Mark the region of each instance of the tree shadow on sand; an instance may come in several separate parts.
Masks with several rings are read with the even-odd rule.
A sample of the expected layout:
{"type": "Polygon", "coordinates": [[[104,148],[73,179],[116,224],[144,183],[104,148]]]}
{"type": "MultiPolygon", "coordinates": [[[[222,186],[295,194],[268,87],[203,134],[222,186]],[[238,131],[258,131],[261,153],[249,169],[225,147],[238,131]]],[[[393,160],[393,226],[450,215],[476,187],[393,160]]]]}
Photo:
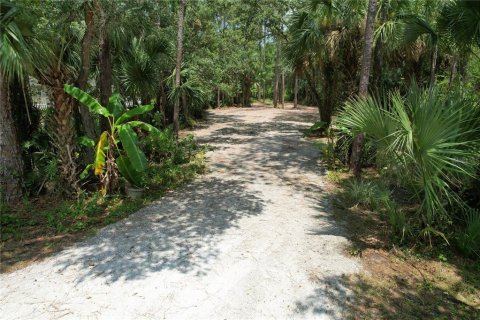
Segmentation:
{"type": "Polygon", "coordinates": [[[287,123],[283,120],[264,123],[248,123],[242,120],[242,115],[233,115],[211,114],[208,121],[227,126],[214,131],[209,135],[196,139],[203,143],[222,144],[226,138],[229,144],[235,144],[241,148],[241,154],[232,155],[228,152],[224,153],[225,160],[212,163],[209,177],[201,181],[196,181],[168,195],[155,204],[147,207],[132,215],[128,219],[105,228],[96,236],[60,255],[58,261],[59,271],[72,267],[80,269],[77,281],[81,282],[89,278],[104,278],[110,282],[145,278],[149,273],[171,270],[203,276],[210,270],[209,266],[219,255],[218,243],[222,240],[221,236],[227,229],[236,228],[240,219],[244,217],[261,214],[265,204],[260,195],[248,189],[248,185],[258,177],[265,175],[265,183],[273,183],[271,179],[280,179],[281,183],[295,187],[300,191],[318,190],[319,186],[316,182],[319,174],[323,174],[323,168],[319,166],[320,152],[307,141],[302,139],[300,130],[309,126],[308,119],[312,120],[313,116],[302,118],[302,122],[293,122],[287,123]],[[220,172],[229,172],[226,177],[219,177],[220,172]]]}
{"type": "Polygon", "coordinates": [[[59,272],[74,266],[80,266],[81,270],[77,281],[81,282],[89,278],[103,277],[109,282],[120,280],[131,280],[144,278],[150,273],[165,270],[176,270],[186,274],[192,272],[199,276],[205,275],[209,268],[209,263],[219,255],[217,247],[220,236],[228,229],[237,227],[237,221],[243,217],[261,214],[264,202],[256,195],[248,191],[243,181],[226,181],[213,178],[205,181],[197,181],[182,189],[164,197],[157,203],[147,207],[134,214],[128,219],[105,228],[96,236],[63,253],[58,260],[59,272]]]}
{"type": "Polygon", "coordinates": [[[478,319],[478,309],[463,303],[444,293],[443,289],[436,286],[427,288],[411,286],[406,282],[399,279],[394,283],[386,284],[383,280],[371,281],[360,275],[340,275],[317,279],[326,285],[322,288],[316,289],[313,293],[301,301],[296,302],[295,314],[322,316],[327,315],[329,319],[336,319],[340,320],[347,319],[478,319]],[[334,305],[341,306],[341,311],[330,307],[334,305]]]}

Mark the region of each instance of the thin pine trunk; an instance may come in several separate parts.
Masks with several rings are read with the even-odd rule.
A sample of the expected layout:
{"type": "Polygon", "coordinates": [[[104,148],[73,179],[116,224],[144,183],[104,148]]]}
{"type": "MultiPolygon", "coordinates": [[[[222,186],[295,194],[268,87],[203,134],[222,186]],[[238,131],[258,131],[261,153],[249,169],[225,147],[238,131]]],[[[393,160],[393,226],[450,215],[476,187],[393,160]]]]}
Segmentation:
{"type": "Polygon", "coordinates": [[[299,84],[298,73],[299,72],[295,71],[295,75],[294,92],[294,108],[295,110],[298,106],[298,90],[299,84]]]}
{"type": "MultiPolygon", "coordinates": [[[[377,4],[377,0],[369,0],[365,31],[365,41],[363,51],[360,79],[359,92],[359,96],[364,97],[368,96],[368,88],[371,64],[373,37],[376,11],[377,4]]],[[[352,148],[352,152],[350,162],[350,168],[356,176],[360,176],[361,166],[361,158],[364,141],[365,138],[362,132],[355,137],[352,148]]]]}
{"type": "Polygon", "coordinates": [[[456,75],[457,69],[457,62],[458,58],[456,54],[453,56],[453,60],[451,64],[451,68],[449,77],[448,88],[450,89],[454,81],[456,75]]]}
{"type": "Polygon", "coordinates": [[[278,105],[279,91],[279,78],[280,50],[280,46],[278,40],[277,41],[276,56],[275,61],[274,80],[273,105],[275,109],[278,105]]]}
{"type": "Polygon", "coordinates": [[[281,79],[282,84],[281,86],[282,90],[281,91],[281,100],[282,110],[285,106],[285,72],[282,66],[281,79]]]}
{"type": "Polygon", "coordinates": [[[188,107],[187,98],[185,94],[186,93],[182,93],[181,100],[183,113],[185,117],[185,119],[186,121],[189,117],[190,119],[190,113],[188,107]]]}
{"type": "Polygon", "coordinates": [[[245,107],[251,107],[251,92],[252,82],[250,76],[247,76],[245,79],[244,86],[245,104],[244,102],[245,107]]]}
{"type": "Polygon", "coordinates": [[[320,95],[317,90],[315,81],[313,75],[311,75],[306,69],[305,72],[305,76],[307,84],[309,87],[311,96],[312,96],[318,108],[319,112],[320,120],[326,122],[324,112],[322,112],[322,101],[320,95]]]}
{"type": "Polygon", "coordinates": [[[438,47],[435,43],[432,54],[431,69],[430,79],[430,83],[429,85],[432,89],[435,83],[436,66],[438,53],[438,47]]]}
{"type": "MultiPolygon", "coordinates": [[[[378,95],[380,93],[382,85],[383,61],[383,52],[384,42],[382,38],[383,37],[379,37],[375,43],[374,54],[374,60],[375,62],[373,66],[374,86],[378,95]]],[[[380,24],[382,24],[386,21],[388,12],[388,0],[383,2],[381,11],[380,20],[380,24]]]]}
{"type": "Polygon", "coordinates": [[[164,98],[164,88],[163,81],[160,81],[160,83],[159,88],[157,92],[156,103],[156,107],[157,107],[160,114],[161,128],[165,127],[165,106],[163,96],[164,98]]]}
{"type": "MultiPolygon", "coordinates": [[[[184,19],[186,3],[186,0],[179,0],[178,20],[177,31],[177,36],[176,59],[176,67],[175,86],[177,90],[180,86],[181,82],[181,68],[183,48],[183,37],[184,19]]],[[[178,139],[179,125],[179,108],[180,100],[179,102],[180,97],[177,97],[174,104],[174,112],[173,116],[174,130],[176,138],[178,139]]]]}
{"type": "MultiPolygon", "coordinates": [[[[256,85],[257,89],[258,89],[257,94],[257,100],[260,101],[261,99],[261,88],[260,83],[259,81],[256,85]]],[[[262,40],[259,40],[258,45],[259,53],[259,57],[262,57],[263,53],[262,46],[262,40]]],[[[262,63],[261,68],[264,69],[265,67],[264,62],[262,59],[262,63]]],[[[263,25],[261,28],[261,32],[263,33],[263,25]]]]}
{"type": "MultiPolygon", "coordinates": [[[[100,51],[99,55],[100,83],[100,103],[105,106],[108,104],[110,96],[112,95],[112,86],[113,82],[112,77],[112,69],[111,62],[110,49],[107,26],[107,18],[105,13],[103,9],[97,1],[97,7],[100,13],[100,26],[99,45],[100,51]]],[[[101,122],[102,131],[108,130],[109,125],[106,119],[102,117],[101,122]]]]}
{"type": "MultiPolygon", "coordinates": [[[[87,84],[90,66],[90,56],[94,31],[94,12],[92,7],[87,1],[85,4],[85,18],[86,28],[84,36],[82,40],[81,57],[81,66],[77,81],[77,85],[80,89],[85,90],[87,86],[87,84]]],[[[83,130],[88,137],[92,139],[96,139],[97,135],[93,118],[91,114],[86,106],[75,101],[74,103],[78,108],[81,118],[83,126],[83,130]]],[[[89,156],[90,160],[93,160],[93,151],[89,156]]]]}
{"type": "MultiPolygon", "coordinates": [[[[264,70],[265,70],[266,62],[266,27],[267,26],[263,25],[263,65],[264,70]]],[[[267,94],[267,82],[265,78],[263,80],[263,103],[265,103],[265,101],[267,94]]]]}

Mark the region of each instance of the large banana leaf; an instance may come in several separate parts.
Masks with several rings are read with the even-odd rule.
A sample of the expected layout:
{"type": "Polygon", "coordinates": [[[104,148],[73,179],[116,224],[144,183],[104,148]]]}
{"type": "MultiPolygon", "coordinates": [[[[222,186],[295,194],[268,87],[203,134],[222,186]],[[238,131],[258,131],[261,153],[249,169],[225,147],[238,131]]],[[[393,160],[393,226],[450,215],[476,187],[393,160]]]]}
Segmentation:
{"type": "Polygon", "coordinates": [[[127,124],[123,124],[125,125],[118,126],[118,131],[120,140],[122,144],[123,148],[126,152],[131,163],[136,171],[141,172],[146,170],[147,165],[147,161],[146,157],[143,152],[139,149],[138,144],[138,139],[136,134],[133,130],[132,127],[127,124]]]}
{"type": "Polygon", "coordinates": [[[147,123],[140,121],[129,121],[128,124],[130,126],[133,128],[136,127],[138,127],[150,133],[151,134],[157,135],[161,135],[161,131],[159,130],[155,127],[147,123]]]}
{"type": "Polygon", "coordinates": [[[125,110],[123,105],[122,102],[122,98],[119,93],[115,93],[109,98],[109,102],[107,108],[110,113],[116,118],[118,118],[122,115],[125,110]]]}
{"type": "Polygon", "coordinates": [[[137,187],[141,187],[143,175],[143,173],[136,171],[133,166],[128,157],[124,156],[120,156],[116,159],[116,163],[120,173],[132,186],[137,187]]]}
{"type": "Polygon", "coordinates": [[[64,90],[73,97],[85,105],[93,112],[102,115],[106,117],[112,116],[113,115],[94,98],[87,93],[78,88],[71,85],[65,84],[64,86],[64,90]]]}
{"type": "Polygon", "coordinates": [[[95,152],[94,169],[95,176],[96,175],[100,175],[103,173],[103,169],[105,165],[105,160],[106,156],[104,150],[108,142],[108,132],[104,131],[101,135],[97,144],[95,152]]]}
{"type": "Polygon", "coordinates": [[[126,112],[117,119],[115,123],[117,125],[119,125],[123,123],[127,120],[137,115],[140,115],[150,111],[155,107],[152,105],[143,105],[145,106],[140,106],[130,110],[126,112]]]}

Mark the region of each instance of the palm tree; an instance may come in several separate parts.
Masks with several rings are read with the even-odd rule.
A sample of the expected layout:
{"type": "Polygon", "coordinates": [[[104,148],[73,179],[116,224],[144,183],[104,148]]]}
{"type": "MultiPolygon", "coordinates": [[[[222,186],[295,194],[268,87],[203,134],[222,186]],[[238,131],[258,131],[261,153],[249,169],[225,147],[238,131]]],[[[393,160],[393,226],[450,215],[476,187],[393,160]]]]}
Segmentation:
{"type": "Polygon", "coordinates": [[[480,2],[476,1],[457,0],[453,2],[448,3],[442,10],[437,23],[440,32],[453,44],[456,52],[454,56],[450,75],[449,84],[452,82],[455,75],[457,64],[457,60],[459,60],[460,75],[464,76],[468,59],[474,47],[480,47],[480,2]]]}
{"type": "Polygon", "coordinates": [[[24,8],[14,3],[4,0],[0,0],[0,11],[0,195],[3,195],[4,199],[7,203],[15,201],[21,198],[22,194],[22,180],[23,168],[20,148],[17,137],[17,129],[13,119],[12,108],[9,89],[9,83],[16,78],[23,82],[27,71],[31,71],[32,61],[31,48],[29,47],[25,38],[31,31],[32,26],[24,8]]]}
{"type": "Polygon", "coordinates": [[[431,56],[430,79],[429,84],[432,89],[435,82],[436,67],[438,55],[438,44],[439,36],[434,26],[427,22],[427,20],[417,15],[413,15],[405,18],[405,22],[403,39],[404,43],[408,45],[413,43],[423,36],[426,36],[426,43],[428,48],[431,48],[431,56]]]}
{"type": "Polygon", "coordinates": [[[381,101],[371,97],[354,99],[347,102],[344,109],[338,114],[338,124],[354,133],[364,133],[367,140],[373,142],[377,151],[377,159],[382,167],[387,166],[389,174],[394,177],[418,198],[420,205],[418,212],[424,235],[439,234],[434,228],[451,226],[448,222],[455,210],[448,210],[456,207],[463,208],[465,204],[456,191],[475,177],[478,158],[480,127],[480,110],[477,99],[458,91],[443,92],[434,87],[427,90],[419,89],[414,83],[405,97],[394,91],[381,101]]]}
{"type": "Polygon", "coordinates": [[[368,12],[367,15],[365,31],[365,41],[363,49],[361,68],[360,78],[359,93],[360,96],[366,96],[368,93],[368,88],[371,66],[372,50],[375,19],[377,4],[377,0],[369,0],[368,12]]]}
{"type": "Polygon", "coordinates": [[[480,47],[480,1],[457,0],[449,3],[442,10],[438,23],[441,30],[447,33],[450,38],[460,47],[467,48],[474,46],[480,47]]]}
{"type": "MultiPolygon", "coordinates": [[[[375,0],[369,0],[365,31],[365,41],[363,50],[359,89],[359,97],[366,97],[368,94],[368,87],[371,65],[372,50],[374,30],[377,1],[375,0]]],[[[364,139],[364,133],[359,133],[354,140],[352,148],[352,153],[350,161],[350,168],[357,177],[360,173],[360,162],[364,139]]]]}
{"type": "MultiPolygon", "coordinates": [[[[396,2],[392,1],[382,2],[381,13],[381,22],[375,33],[375,39],[377,44],[381,44],[387,51],[401,53],[402,58],[412,57],[416,57],[416,60],[425,55],[430,55],[430,73],[429,84],[431,88],[435,84],[439,45],[444,43],[440,43],[441,37],[441,31],[439,27],[435,22],[435,14],[438,10],[442,2],[402,1],[396,2]],[[430,7],[422,11],[419,9],[418,4],[430,7]],[[388,8],[388,16],[386,13],[388,8]]],[[[421,78],[417,76],[416,82],[422,82],[421,78]]]]}
{"type": "Polygon", "coordinates": [[[358,65],[360,38],[360,19],[364,15],[363,1],[326,1],[310,0],[308,10],[295,12],[292,16],[289,24],[288,39],[285,49],[285,56],[290,65],[297,73],[301,73],[304,77],[310,93],[313,97],[314,103],[319,107],[320,120],[329,125],[335,108],[343,98],[352,95],[355,87],[358,65]],[[352,10],[356,14],[351,14],[352,10]]]}
{"type": "MultiPolygon", "coordinates": [[[[35,44],[35,75],[41,83],[49,88],[54,108],[54,129],[51,135],[51,141],[56,149],[59,162],[59,175],[64,187],[63,191],[68,192],[78,190],[76,144],[75,138],[76,134],[74,119],[74,104],[69,95],[65,93],[63,86],[67,83],[74,83],[77,78],[77,73],[80,68],[81,60],[79,54],[82,35],[71,28],[71,23],[65,15],[66,11],[72,9],[70,4],[52,1],[44,3],[35,9],[47,12],[52,15],[45,23],[37,26],[37,38],[35,44]]],[[[73,12],[82,12],[82,10],[73,10],[73,12]]]]}
{"type": "Polygon", "coordinates": [[[170,51],[170,45],[164,38],[156,34],[152,34],[146,38],[141,38],[133,37],[128,47],[119,53],[120,58],[115,69],[115,74],[118,79],[120,90],[123,92],[133,101],[141,100],[143,104],[147,104],[156,96],[158,89],[158,84],[161,80],[162,72],[162,59],[171,60],[167,55],[170,51]]]}

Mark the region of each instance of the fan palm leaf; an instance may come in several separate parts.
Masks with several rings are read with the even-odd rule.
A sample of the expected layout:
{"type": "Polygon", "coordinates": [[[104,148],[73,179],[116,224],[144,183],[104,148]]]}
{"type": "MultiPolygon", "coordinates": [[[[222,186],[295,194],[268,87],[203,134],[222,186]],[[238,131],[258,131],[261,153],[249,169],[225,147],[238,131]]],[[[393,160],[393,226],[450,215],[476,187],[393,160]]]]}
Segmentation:
{"type": "Polygon", "coordinates": [[[9,1],[4,0],[0,0],[0,69],[8,81],[15,77],[22,78],[26,71],[32,71],[33,60],[32,51],[26,39],[32,32],[33,25],[29,16],[24,8],[9,1]]]}
{"type": "Polygon", "coordinates": [[[397,170],[398,177],[415,191],[421,203],[420,214],[425,224],[432,226],[437,224],[449,215],[446,209],[446,204],[464,205],[452,190],[456,186],[463,180],[474,176],[480,147],[480,109],[476,101],[467,99],[460,93],[442,93],[435,89],[427,90],[412,89],[404,98],[398,92],[390,94],[387,105],[382,105],[375,98],[358,99],[349,101],[337,117],[337,124],[348,129],[353,133],[365,132],[366,138],[375,143],[382,158],[390,162],[390,168],[397,170]]]}
{"type": "Polygon", "coordinates": [[[456,0],[458,1],[451,2],[446,5],[442,11],[438,22],[440,29],[446,33],[459,47],[467,47],[475,46],[480,47],[480,1],[474,1],[456,0]]]}

